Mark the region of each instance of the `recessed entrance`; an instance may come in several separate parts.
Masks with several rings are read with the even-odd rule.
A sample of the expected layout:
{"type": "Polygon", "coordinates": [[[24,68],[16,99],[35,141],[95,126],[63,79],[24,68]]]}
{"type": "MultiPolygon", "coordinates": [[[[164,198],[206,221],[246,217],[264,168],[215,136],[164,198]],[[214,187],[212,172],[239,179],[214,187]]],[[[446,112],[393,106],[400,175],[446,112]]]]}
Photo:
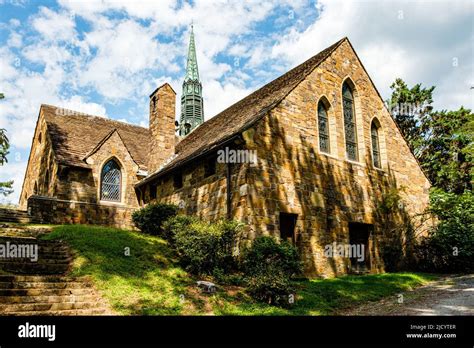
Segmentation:
{"type": "Polygon", "coordinates": [[[280,213],[280,237],[282,241],[284,240],[289,242],[293,244],[295,244],[295,229],[297,217],[297,214],[285,213],[280,213]]]}
{"type": "Polygon", "coordinates": [[[373,230],[373,225],[360,223],[349,223],[349,241],[351,248],[352,254],[350,258],[351,266],[351,273],[361,274],[362,273],[368,273],[370,270],[370,256],[369,243],[371,231],[373,230]]]}

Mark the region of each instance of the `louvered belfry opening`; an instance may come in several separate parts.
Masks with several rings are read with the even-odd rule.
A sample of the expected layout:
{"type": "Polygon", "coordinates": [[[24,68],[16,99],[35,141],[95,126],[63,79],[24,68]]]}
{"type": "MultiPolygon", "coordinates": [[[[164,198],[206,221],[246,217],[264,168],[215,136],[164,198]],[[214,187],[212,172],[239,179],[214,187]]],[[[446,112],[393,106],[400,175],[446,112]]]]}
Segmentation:
{"type": "Polygon", "coordinates": [[[111,159],[104,165],[101,174],[101,200],[108,201],[117,202],[121,202],[121,172],[120,167],[115,160],[111,159]]]}

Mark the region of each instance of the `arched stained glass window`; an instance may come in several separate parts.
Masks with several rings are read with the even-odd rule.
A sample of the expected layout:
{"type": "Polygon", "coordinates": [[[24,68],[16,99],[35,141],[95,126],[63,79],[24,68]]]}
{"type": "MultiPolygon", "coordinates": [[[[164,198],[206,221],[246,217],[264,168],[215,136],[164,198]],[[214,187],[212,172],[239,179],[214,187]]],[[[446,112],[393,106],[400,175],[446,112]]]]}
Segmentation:
{"type": "Polygon", "coordinates": [[[372,151],[372,155],[374,167],[379,168],[381,168],[381,158],[380,154],[379,135],[378,128],[374,121],[372,121],[371,128],[371,133],[372,151]]]}
{"type": "Polygon", "coordinates": [[[321,152],[330,153],[329,125],[327,109],[321,100],[318,105],[318,120],[319,142],[319,147],[321,152]]]}
{"type": "Polygon", "coordinates": [[[353,93],[351,87],[345,82],[342,87],[343,101],[344,128],[345,132],[346,154],[348,159],[357,161],[358,159],[357,136],[356,127],[354,106],[354,102],[353,93]]]}
{"type": "Polygon", "coordinates": [[[121,172],[120,168],[118,164],[115,160],[111,159],[103,166],[101,174],[101,200],[117,202],[121,202],[121,172]]]}

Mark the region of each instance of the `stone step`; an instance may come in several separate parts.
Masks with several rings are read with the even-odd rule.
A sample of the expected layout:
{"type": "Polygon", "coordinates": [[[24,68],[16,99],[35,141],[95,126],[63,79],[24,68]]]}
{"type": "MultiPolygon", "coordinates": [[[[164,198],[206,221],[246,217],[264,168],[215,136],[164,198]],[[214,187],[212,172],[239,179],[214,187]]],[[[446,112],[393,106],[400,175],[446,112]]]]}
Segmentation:
{"type": "Polygon", "coordinates": [[[30,257],[11,257],[13,256],[6,257],[2,257],[7,255],[1,255],[0,258],[0,262],[8,262],[15,261],[15,260],[19,262],[38,262],[43,261],[47,262],[62,261],[70,261],[74,259],[74,258],[71,254],[67,253],[43,253],[39,252],[35,255],[37,256],[37,260],[36,261],[32,261],[31,257],[32,255],[30,253],[30,257]],[[48,260],[50,261],[45,261],[48,260]]]}
{"type": "Polygon", "coordinates": [[[15,316],[80,316],[103,315],[111,315],[113,314],[104,308],[90,308],[92,309],[64,310],[52,311],[48,310],[44,311],[28,311],[12,312],[2,313],[2,315],[15,316]]]}
{"type": "Polygon", "coordinates": [[[12,213],[10,212],[17,213],[25,213],[26,215],[27,211],[26,210],[22,210],[13,208],[0,208],[0,212],[5,213],[12,213]]]}
{"type": "Polygon", "coordinates": [[[29,218],[29,215],[26,213],[0,213],[0,217],[3,218],[29,218]]]}
{"type": "Polygon", "coordinates": [[[1,235],[0,238],[0,243],[4,243],[8,241],[11,243],[26,244],[38,244],[39,246],[48,247],[63,247],[67,248],[67,246],[63,243],[65,242],[54,240],[54,241],[39,239],[36,238],[31,236],[17,236],[5,235],[1,235]]]}
{"type": "Polygon", "coordinates": [[[19,218],[5,217],[1,218],[0,216],[0,222],[17,223],[21,223],[25,224],[32,223],[35,221],[33,221],[28,218],[19,218]]]}
{"type": "Polygon", "coordinates": [[[55,264],[33,263],[9,262],[0,263],[0,270],[1,270],[18,274],[32,275],[41,274],[62,274],[66,273],[69,268],[69,264],[55,264]]]}
{"type": "Polygon", "coordinates": [[[44,257],[43,255],[39,255],[37,261],[34,261],[29,258],[24,259],[22,258],[5,258],[7,259],[0,258],[0,269],[2,269],[2,265],[6,264],[7,265],[18,263],[25,265],[41,264],[48,265],[69,265],[72,259],[71,257],[65,258],[52,258],[44,257]]]}
{"type": "Polygon", "coordinates": [[[65,289],[63,290],[72,289],[79,289],[92,288],[92,284],[84,282],[64,281],[66,282],[0,282],[0,289],[23,289],[43,290],[48,290],[65,289]]]}
{"type": "Polygon", "coordinates": [[[100,308],[101,304],[98,300],[93,302],[76,302],[54,303],[30,303],[8,304],[0,304],[0,314],[11,312],[18,312],[41,311],[53,311],[72,310],[85,309],[100,308]]]}
{"type": "Polygon", "coordinates": [[[0,275],[0,282],[60,282],[77,281],[81,281],[84,279],[73,277],[67,277],[60,275],[37,275],[39,276],[31,275],[0,275]]]}
{"type": "Polygon", "coordinates": [[[25,211],[12,211],[14,210],[8,211],[0,210],[0,216],[14,216],[27,217],[29,216],[27,212],[25,211]]]}
{"type": "Polygon", "coordinates": [[[0,296],[0,304],[14,304],[47,303],[87,303],[85,302],[94,303],[99,301],[102,299],[96,294],[90,294],[88,295],[60,295],[58,296],[54,295],[46,296],[48,295],[26,296],[0,296]]]}
{"type": "MultiPolygon", "coordinates": [[[[8,288],[6,289],[0,288],[0,297],[19,296],[65,296],[72,295],[79,296],[92,295],[96,294],[95,290],[91,287],[80,287],[78,288],[59,289],[55,288],[53,289],[31,288],[8,288]]],[[[58,284],[57,282],[53,284],[58,284]]]]}

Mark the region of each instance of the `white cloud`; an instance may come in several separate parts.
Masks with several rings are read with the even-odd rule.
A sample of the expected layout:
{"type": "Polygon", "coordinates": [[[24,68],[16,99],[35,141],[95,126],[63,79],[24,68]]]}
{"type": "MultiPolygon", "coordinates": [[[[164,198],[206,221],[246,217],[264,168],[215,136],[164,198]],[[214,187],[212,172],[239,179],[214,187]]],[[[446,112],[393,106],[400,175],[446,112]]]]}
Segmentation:
{"type": "Polygon", "coordinates": [[[64,13],[59,13],[45,7],[41,7],[39,15],[35,16],[32,22],[32,27],[46,39],[50,41],[66,41],[70,42],[74,40],[76,35],[74,17],[64,13]]]}
{"type": "Polygon", "coordinates": [[[17,48],[22,46],[22,36],[19,34],[15,32],[11,32],[8,40],[7,43],[8,46],[17,48]]]}
{"type": "Polygon", "coordinates": [[[388,2],[360,1],[348,2],[323,0],[319,2],[322,12],[319,19],[303,31],[293,29],[279,40],[272,50],[272,58],[283,58],[288,68],[297,65],[344,36],[348,36],[364,65],[384,98],[388,98],[390,94],[389,86],[397,77],[401,77],[411,85],[417,83],[438,86],[434,96],[436,106],[440,108],[456,105],[453,101],[460,102],[470,108],[474,108],[472,95],[459,91],[460,85],[465,86],[466,82],[452,68],[452,58],[457,56],[464,65],[464,70],[472,84],[474,64],[472,48],[473,33],[472,28],[472,19],[474,15],[474,6],[472,1],[444,2],[440,1],[422,2],[394,1],[388,2]]]}
{"type": "Polygon", "coordinates": [[[91,85],[104,97],[113,99],[138,97],[135,92],[147,77],[141,74],[150,69],[176,70],[172,61],[177,53],[173,45],[161,43],[155,38],[156,33],[132,20],[124,20],[113,26],[109,26],[110,22],[106,21],[85,36],[85,41],[88,46],[97,50],[97,54],[85,64],[84,69],[80,75],[79,80],[82,85],[91,85]]]}

